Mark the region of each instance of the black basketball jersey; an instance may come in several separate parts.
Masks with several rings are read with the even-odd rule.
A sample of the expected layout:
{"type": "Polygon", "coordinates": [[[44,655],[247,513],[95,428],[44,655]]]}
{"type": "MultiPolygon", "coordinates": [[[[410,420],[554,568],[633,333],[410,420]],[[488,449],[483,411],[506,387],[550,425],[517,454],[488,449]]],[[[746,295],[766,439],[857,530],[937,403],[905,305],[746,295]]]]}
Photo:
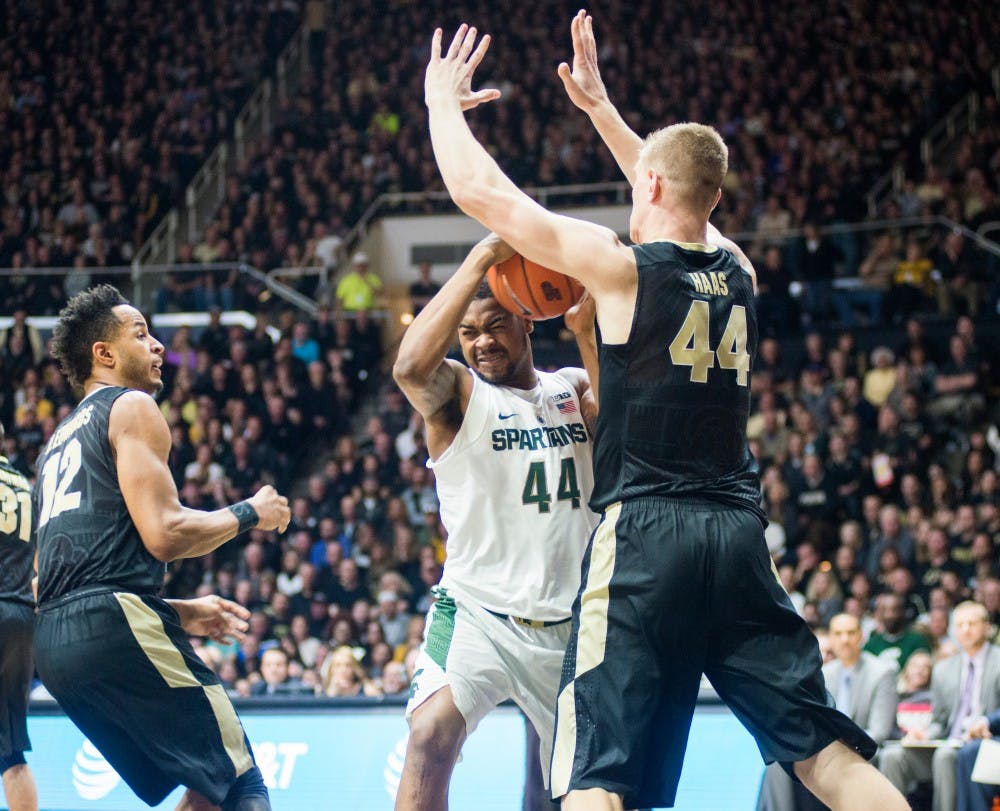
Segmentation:
{"type": "Polygon", "coordinates": [[[752,281],[732,254],[722,249],[704,250],[665,241],[634,246],[638,275],[637,303],[627,343],[600,346],[600,406],[594,448],[595,482],[591,505],[597,511],[619,500],[643,496],[697,496],[751,509],[761,517],[759,471],[746,442],[746,426],[749,414],[751,357],[756,354],[758,338],[752,281]]]}
{"type": "Polygon", "coordinates": [[[87,396],[55,431],[38,461],[38,477],[34,493],[34,500],[39,560],[39,604],[86,586],[105,586],[118,590],[154,594],[162,585],[166,566],[147,551],[130,516],[119,487],[116,466],[108,435],[109,415],[114,402],[129,389],[118,387],[104,387],[87,396]]]}
{"type": "Polygon", "coordinates": [[[34,574],[33,564],[35,545],[35,537],[32,515],[30,485],[27,479],[9,463],[5,457],[0,456],[0,599],[35,605],[30,583],[34,574]]]}

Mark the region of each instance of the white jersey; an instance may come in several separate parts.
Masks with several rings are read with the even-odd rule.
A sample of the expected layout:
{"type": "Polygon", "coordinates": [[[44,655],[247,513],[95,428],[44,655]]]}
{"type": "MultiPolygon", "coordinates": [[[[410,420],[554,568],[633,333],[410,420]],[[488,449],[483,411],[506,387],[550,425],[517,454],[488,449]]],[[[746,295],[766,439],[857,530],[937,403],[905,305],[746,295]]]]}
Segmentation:
{"type": "Polygon", "coordinates": [[[442,520],[448,532],[447,558],[441,583],[493,611],[536,620],[560,620],[568,618],[579,587],[581,562],[591,531],[599,518],[587,507],[593,484],[591,445],[574,384],[562,374],[538,372],[539,385],[529,391],[488,384],[475,375],[472,394],[461,427],[447,451],[427,465],[434,470],[442,520]]]}

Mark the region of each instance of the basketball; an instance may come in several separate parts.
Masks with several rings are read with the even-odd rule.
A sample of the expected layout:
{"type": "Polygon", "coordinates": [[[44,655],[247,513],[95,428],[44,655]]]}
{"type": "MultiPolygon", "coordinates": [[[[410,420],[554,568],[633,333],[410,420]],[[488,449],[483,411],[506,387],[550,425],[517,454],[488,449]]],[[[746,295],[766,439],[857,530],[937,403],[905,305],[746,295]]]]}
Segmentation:
{"type": "Polygon", "coordinates": [[[553,318],[563,314],[583,297],[585,290],[575,279],[526,259],[518,253],[508,259],[490,268],[487,275],[488,283],[497,301],[512,314],[538,321],[553,318]]]}

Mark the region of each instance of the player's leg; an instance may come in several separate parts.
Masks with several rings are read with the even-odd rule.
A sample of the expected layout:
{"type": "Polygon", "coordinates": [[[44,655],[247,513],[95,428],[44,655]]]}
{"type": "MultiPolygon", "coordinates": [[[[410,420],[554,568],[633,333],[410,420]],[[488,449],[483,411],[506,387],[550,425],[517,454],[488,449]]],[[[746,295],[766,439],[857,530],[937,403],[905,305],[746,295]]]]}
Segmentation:
{"type": "Polygon", "coordinates": [[[14,759],[19,759],[23,762],[8,765],[0,761],[0,770],[2,770],[2,782],[9,811],[38,811],[38,801],[35,783],[30,769],[23,761],[23,755],[18,752],[14,759]]]}
{"type": "Polygon", "coordinates": [[[399,811],[414,809],[433,811],[447,809],[447,797],[452,772],[466,734],[466,721],[455,705],[450,687],[443,687],[413,711],[410,721],[410,732],[401,780],[397,794],[395,808],[399,811]]]}
{"type": "Polygon", "coordinates": [[[856,752],[839,740],[833,742],[818,753],[795,764],[794,769],[796,775],[809,790],[833,811],[852,811],[856,809],[871,809],[875,811],[905,811],[910,808],[905,799],[886,777],[856,752]]]}
{"type": "Polygon", "coordinates": [[[140,798],[151,805],[157,805],[178,785],[187,786],[220,806],[245,773],[260,775],[238,718],[216,675],[195,654],[172,609],[159,599],[124,593],[90,595],[40,612],[36,627],[36,659],[42,679],[70,717],[140,798]]]}
{"type": "Polygon", "coordinates": [[[37,791],[31,771],[24,758],[24,752],[30,749],[27,727],[28,694],[33,670],[33,662],[31,654],[34,613],[32,607],[0,600],[0,773],[9,811],[38,811],[37,791]]]}
{"type": "Polygon", "coordinates": [[[699,624],[700,596],[692,572],[699,568],[700,543],[685,532],[672,500],[644,499],[610,507],[594,534],[584,560],[581,589],[573,608],[573,622],[556,709],[556,727],[551,772],[552,792],[568,809],[661,807],[673,805],[702,670],[705,640],[699,624]]]}
{"type": "Polygon", "coordinates": [[[564,811],[623,811],[624,807],[621,795],[598,788],[574,790],[562,798],[561,806],[564,811]]]}
{"type": "Polygon", "coordinates": [[[174,811],[270,811],[271,807],[267,790],[258,768],[254,767],[240,776],[231,788],[226,798],[218,805],[213,803],[198,791],[188,788],[174,811]]]}
{"type": "Polygon", "coordinates": [[[441,588],[427,620],[423,646],[416,663],[407,710],[410,734],[395,806],[398,810],[440,811],[447,808],[447,798],[451,775],[464,741],[488,712],[512,694],[510,674],[498,650],[508,645],[510,628],[477,605],[459,600],[441,588]]]}
{"type": "Polygon", "coordinates": [[[175,809],[175,811],[219,811],[219,806],[214,804],[198,792],[192,789],[187,789],[175,809]]]}
{"type": "Polygon", "coordinates": [[[822,663],[814,636],[793,608],[775,575],[758,520],[746,511],[722,509],[705,528],[707,552],[715,562],[711,597],[713,634],[705,671],[717,692],[752,733],[766,759],[778,761],[788,770],[793,763],[795,776],[835,811],[870,809],[885,811],[907,808],[904,798],[862,755],[873,757],[877,746],[857,725],[835,708],[822,676],[822,663]]]}

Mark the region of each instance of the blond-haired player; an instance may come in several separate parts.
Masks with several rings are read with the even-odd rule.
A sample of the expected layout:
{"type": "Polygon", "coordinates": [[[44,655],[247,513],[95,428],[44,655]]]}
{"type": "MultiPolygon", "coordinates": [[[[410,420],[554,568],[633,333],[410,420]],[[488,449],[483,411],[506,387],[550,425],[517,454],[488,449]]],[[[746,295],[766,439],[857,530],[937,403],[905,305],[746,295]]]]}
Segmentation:
{"type": "Polygon", "coordinates": [[[587,112],[633,186],[629,248],[608,228],[550,213],[518,189],[472,135],[462,111],[499,97],[498,90],[471,90],[472,77],[490,42],[463,24],[444,54],[440,29],[435,32],[424,82],[432,142],[442,176],[456,204],[528,258],[578,278],[594,296],[600,333],[600,411],[595,439],[595,483],[591,505],[604,513],[586,555],[559,697],[551,777],[553,792],[569,808],[620,808],[672,805],[702,671],[754,735],[766,759],[785,763],[821,799],[835,809],[903,809],[906,801],[865,759],[875,752],[874,742],[835,707],[824,687],[816,643],[773,575],[764,539],[757,466],[746,446],[751,359],[757,348],[753,271],[739,249],[708,225],[727,167],[725,145],[711,129],[698,125],[671,126],[643,141],[626,126],[609,101],[599,75],[590,18],[582,11],[573,21],[574,65],[559,68],[571,98],[587,112]]]}

